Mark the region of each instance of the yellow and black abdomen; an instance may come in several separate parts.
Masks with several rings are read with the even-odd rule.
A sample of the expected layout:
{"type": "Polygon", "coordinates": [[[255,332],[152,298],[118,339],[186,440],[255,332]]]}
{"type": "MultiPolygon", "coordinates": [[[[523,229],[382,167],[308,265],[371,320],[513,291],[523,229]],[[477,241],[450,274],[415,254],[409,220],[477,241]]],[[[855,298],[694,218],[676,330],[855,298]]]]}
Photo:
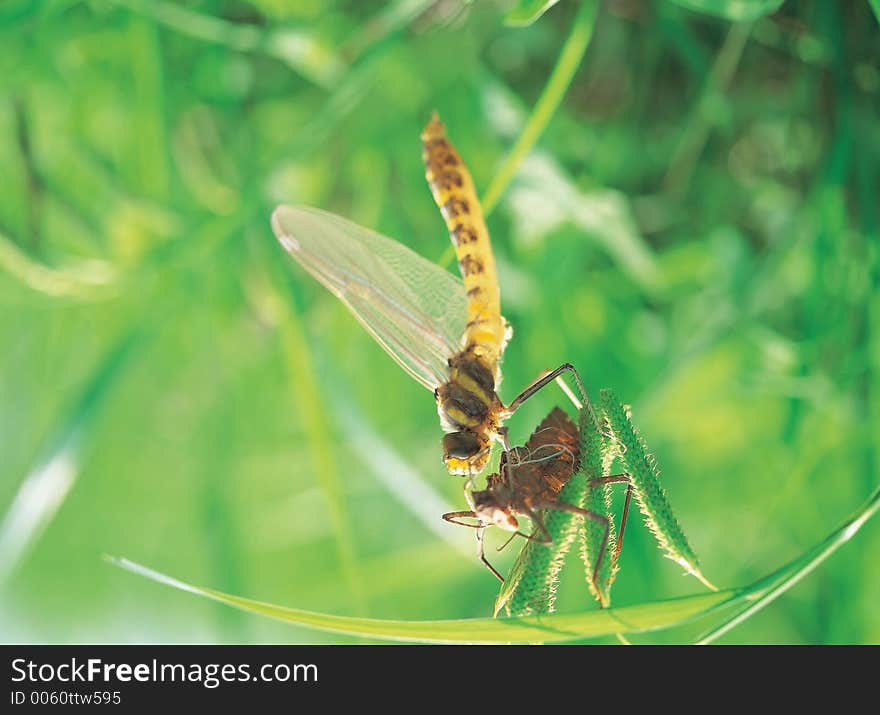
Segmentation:
{"type": "Polygon", "coordinates": [[[467,321],[463,331],[462,350],[479,359],[492,372],[495,384],[500,376],[499,363],[507,338],[507,325],[500,312],[500,295],[494,258],[484,217],[470,174],[456,150],[446,137],[444,127],[435,114],[422,132],[423,157],[426,168],[426,176],[435,200],[441,211],[450,234],[467,294],[467,321]]]}

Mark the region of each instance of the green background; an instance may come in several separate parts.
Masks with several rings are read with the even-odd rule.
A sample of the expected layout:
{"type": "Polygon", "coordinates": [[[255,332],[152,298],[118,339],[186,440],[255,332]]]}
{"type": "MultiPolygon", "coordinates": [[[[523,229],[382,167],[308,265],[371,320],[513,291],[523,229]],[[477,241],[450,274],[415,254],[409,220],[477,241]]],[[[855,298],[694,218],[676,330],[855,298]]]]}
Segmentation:
{"type": "MultiPolygon", "coordinates": [[[[418,136],[432,109],[438,110],[482,192],[486,190],[543,90],[578,8],[564,0],[526,28],[505,24],[505,3],[290,1],[151,3],[131,1],[5,0],[0,11],[0,639],[6,642],[339,642],[346,639],[247,615],[126,573],[102,560],[104,553],[125,557],[187,581],[255,599],[324,612],[405,620],[490,616],[498,582],[475,560],[471,532],[440,521],[441,510],[462,508],[461,481],[444,473],[433,397],[390,360],[340,304],[285,255],[271,232],[268,215],[278,202],[318,205],[394,237],[430,259],[441,260],[449,240],[424,180],[418,136]]],[[[602,3],[590,46],[561,105],[490,217],[506,315],[515,330],[504,361],[503,398],[509,399],[541,370],[571,360],[595,396],[606,385],[633,406],[635,423],[659,460],[670,499],[707,576],[724,588],[749,583],[811,547],[857,507],[878,483],[880,320],[878,237],[880,181],[880,33],[869,3],[785,2],[775,13],[744,24],[685,8],[733,3],[621,1],[602,3]]],[[[873,522],[820,569],[720,642],[880,643],[880,524],[873,522]]],[[[623,606],[704,590],[658,552],[650,535],[635,518],[628,530],[613,601],[623,606]]],[[[510,421],[519,442],[562,395],[549,388],[510,421]]],[[[560,585],[560,611],[591,608],[575,559],[560,585]]],[[[504,570],[516,553],[511,549],[490,557],[504,570]]],[[[658,634],[642,641],[679,640],[683,635],[658,634]]]]}

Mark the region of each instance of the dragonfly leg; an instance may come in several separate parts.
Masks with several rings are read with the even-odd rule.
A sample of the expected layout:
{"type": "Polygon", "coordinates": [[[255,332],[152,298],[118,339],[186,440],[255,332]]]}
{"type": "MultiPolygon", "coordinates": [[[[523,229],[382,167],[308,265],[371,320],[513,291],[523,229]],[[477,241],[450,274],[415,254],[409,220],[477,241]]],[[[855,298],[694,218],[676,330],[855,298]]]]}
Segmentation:
{"type": "Polygon", "coordinates": [[[496,551],[500,553],[502,551],[510,544],[517,535],[521,535],[521,532],[517,531],[512,533],[510,537],[501,545],[496,548],[496,551]]]}
{"type": "Polygon", "coordinates": [[[514,535],[518,534],[530,541],[536,541],[545,545],[552,543],[552,537],[546,528],[540,515],[535,511],[531,509],[524,509],[522,513],[532,521],[536,528],[534,532],[530,535],[518,531],[514,535]],[[536,535],[539,531],[543,533],[539,539],[536,535]]]}
{"type": "Polygon", "coordinates": [[[472,468],[469,468],[467,477],[464,484],[463,491],[466,503],[473,509],[474,505],[471,493],[474,486],[474,481],[476,476],[472,468]]]}
{"type": "Polygon", "coordinates": [[[478,556],[482,563],[503,583],[505,579],[501,575],[491,564],[485,556],[484,548],[483,533],[486,527],[484,524],[473,524],[460,520],[463,518],[478,518],[475,512],[471,511],[458,511],[443,514],[442,518],[450,523],[475,529],[478,556]]]}
{"type": "Polygon", "coordinates": [[[465,518],[478,518],[476,513],[472,511],[458,511],[443,514],[442,518],[448,522],[453,524],[467,527],[477,529],[485,528],[482,523],[474,524],[459,520],[465,518]]]}
{"type": "Polygon", "coordinates": [[[588,409],[593,420],[598,428],[599,424],[596,414],[588,397],[582,381],[575,367],[569,363],[565,363],[554,370],[547,372],[540,376],[511,401],[505,409],[508,416],[512,414],[525,402],[550,383],[554,381],[566,372],[570,372],[576,384],[583,405],[588,409]]]}
{"type": "Polygon", "coordinates": [[[614,561],[617,562],[623,543],[624,534],[633,493],[633,487],[632,483],[628,483],[624,506],[619,529],[619,537],[615,548],[614,561]]]}
{"type": "Polygon", "coordinates": [[[626,525],[634,488],[632,483],[631,476],[627,473],[621,474],[611,475],[589,480],[588,484],[591,488],[599,485],[617,483],[627,483],[627,489],[620,523],[618,539],[613,557],[615,564],[619,557],[622,547],[626,525]]]}
{"type": "Polygon", "coordinates": [[[478,555],[483,564],[492,572],[501,583],[505,582],[504,578],[491,564],[486,557],[484,551],[484,547],[483,534],[485,527],[479,529],[475,532],[476,536],[478,555]]]}
{"type": "Polygon", "coordinates": [[[486,527],[484,524],[474,524],[459,520],[465,518],[478,518],[475,512],[471,511],[459,511],[442,514],[442,518],[450,523],[475,529],[478,556],[482,563],[503,583],[505,579],[501,575],[491,564],[486,557],[484,551],[483,533],[486,527]]]}

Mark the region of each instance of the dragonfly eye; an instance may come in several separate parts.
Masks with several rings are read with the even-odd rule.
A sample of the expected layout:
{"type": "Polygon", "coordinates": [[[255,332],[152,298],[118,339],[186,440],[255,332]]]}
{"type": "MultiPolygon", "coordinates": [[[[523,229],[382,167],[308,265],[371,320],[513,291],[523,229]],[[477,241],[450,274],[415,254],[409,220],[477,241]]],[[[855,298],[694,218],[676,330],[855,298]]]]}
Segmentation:
{"type": "Polygon", "coordinates": [[[477,435],[472,432],[453,432],[444,435],[443,442],[443,450],[444,460],[455,459],[466,460],[480,453],[483,449],[483,444],[477,435]]]}

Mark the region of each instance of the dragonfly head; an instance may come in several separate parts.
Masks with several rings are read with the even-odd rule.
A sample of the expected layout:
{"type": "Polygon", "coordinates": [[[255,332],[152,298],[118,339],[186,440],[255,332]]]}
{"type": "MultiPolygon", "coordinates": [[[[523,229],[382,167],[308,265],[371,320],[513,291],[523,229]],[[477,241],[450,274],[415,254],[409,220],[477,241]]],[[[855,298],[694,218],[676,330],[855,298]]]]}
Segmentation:
{"type": "Polygon", "coordinates": [[[461,431],[445,434],[443,440],[443,460],[451,474],[467,475],[479,473],[487,465],[490,454],[490,445],[488,439],[484,436],[470,431],[461,431]]]}
{"type": "Polygon", "coordinates": [[[474,504],[474,512],[481,522],[487,525],[494,525],[504,530],[514,532],[518,530],[518,522],[510,509],[493,489],[488,489],[481,491],[474,491],[472,495],[474,504]]]}

